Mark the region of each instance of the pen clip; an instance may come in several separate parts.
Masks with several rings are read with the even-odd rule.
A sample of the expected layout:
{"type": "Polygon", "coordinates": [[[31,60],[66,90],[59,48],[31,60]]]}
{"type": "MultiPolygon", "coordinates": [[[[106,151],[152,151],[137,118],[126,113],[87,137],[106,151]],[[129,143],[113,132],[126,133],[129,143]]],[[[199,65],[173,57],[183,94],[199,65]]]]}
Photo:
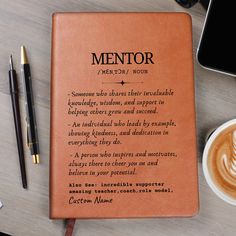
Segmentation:
{"type": "Polygon", "coordinates": [[[27,121],[27,117],[25,120],[26,120],[26,143],[28,148],[30,148],[29,139],[29,125],[27,121]]]}

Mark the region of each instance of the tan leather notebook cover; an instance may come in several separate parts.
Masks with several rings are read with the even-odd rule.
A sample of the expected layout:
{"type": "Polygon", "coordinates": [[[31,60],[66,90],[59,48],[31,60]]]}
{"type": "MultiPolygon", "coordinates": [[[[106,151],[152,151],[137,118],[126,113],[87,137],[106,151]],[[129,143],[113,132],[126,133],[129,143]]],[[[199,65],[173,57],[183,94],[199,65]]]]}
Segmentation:
{"type": "Polygon", "coordinates": [[[114,218],[192,216],[198,212],[198,196],[194,93],[191,17],[183,13],[57,13],[53,15],[52,36],[51,112],[50,203],[50,218],[114,218]]]}

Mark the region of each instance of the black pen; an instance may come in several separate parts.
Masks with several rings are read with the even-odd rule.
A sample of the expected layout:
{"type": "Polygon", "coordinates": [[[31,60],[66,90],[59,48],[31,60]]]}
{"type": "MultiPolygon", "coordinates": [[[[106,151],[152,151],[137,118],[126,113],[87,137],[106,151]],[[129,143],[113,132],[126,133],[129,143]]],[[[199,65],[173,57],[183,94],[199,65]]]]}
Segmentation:
{"type": "Polygon", "coordinates": [[[26,112],[27,132],[27,140],[28,146],[30,150],[34,165],[39,163],[39,146],[37,128],[35,113],[34,102],[33,96],[32,85],[30,69],[27,56],[26,51],[24,46],[21,46],[21,70],[23,79],[24,87],[25,98],[26,112]]]}
{"type": "Polygon", "coordinates": [[[23,188],[27,188],[27,184],[26,173],[24,155],[23,144],[22,137],[21,122],[19,105],[18,92],[18,86],[16,72],[14,69],[13,64],[13,60],[11,55],[10,58],[10,63],[9,78],[9,82],[11,98],[13,111],[14,118],[15,130],[17,142],[18,152],[20,165],[21,175],[22,182],[23,188]]]}

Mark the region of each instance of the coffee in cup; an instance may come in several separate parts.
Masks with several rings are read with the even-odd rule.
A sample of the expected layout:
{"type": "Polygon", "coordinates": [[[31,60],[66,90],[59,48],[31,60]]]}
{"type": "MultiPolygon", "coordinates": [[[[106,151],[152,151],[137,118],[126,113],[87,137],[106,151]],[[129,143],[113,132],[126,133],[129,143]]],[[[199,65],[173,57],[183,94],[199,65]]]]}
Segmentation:
{"type": "Polygon", "coordinates": [[[222,199],[231,204],[236,205],[236,119],[230,121],[225,123],[215,130],[208,140],[204,150],[203,157],[203,169],[206,180],[209,185],[216,194],[222,199]]]}

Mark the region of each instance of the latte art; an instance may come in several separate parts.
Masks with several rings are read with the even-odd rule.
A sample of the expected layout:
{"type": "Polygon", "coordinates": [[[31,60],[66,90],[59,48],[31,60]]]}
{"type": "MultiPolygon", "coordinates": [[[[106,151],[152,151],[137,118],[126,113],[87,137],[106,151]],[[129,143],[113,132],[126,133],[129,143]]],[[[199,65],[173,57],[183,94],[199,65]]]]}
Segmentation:
{"type": "Polygon", "coordinates": [[[229,155],[226,153],[223,154],[219,157],[220,159],[219,171],[223,179],[224,177],[226,181],[233,185],[235,185],[236,183],[236,131],[234,131],[232,136],[232,140],[228,145],[229,151],[229,155]]]}
{"type": "Polygon", "coordinates": [[[232,158],[228,157],[225,153],[222,157],[223,165],[223,167],[226,172],[227,174],[228,172],[228,175],[236,179],[236,161],[235,157],[232,158]]]}
{"type": "Polygon", "coordinates": [[[231,197],[236,199],[236,127],[232,126],[219,134],[213,143],[208,155],[208,166],[209,172],[213,180],[220,190],[231,197]]]}

